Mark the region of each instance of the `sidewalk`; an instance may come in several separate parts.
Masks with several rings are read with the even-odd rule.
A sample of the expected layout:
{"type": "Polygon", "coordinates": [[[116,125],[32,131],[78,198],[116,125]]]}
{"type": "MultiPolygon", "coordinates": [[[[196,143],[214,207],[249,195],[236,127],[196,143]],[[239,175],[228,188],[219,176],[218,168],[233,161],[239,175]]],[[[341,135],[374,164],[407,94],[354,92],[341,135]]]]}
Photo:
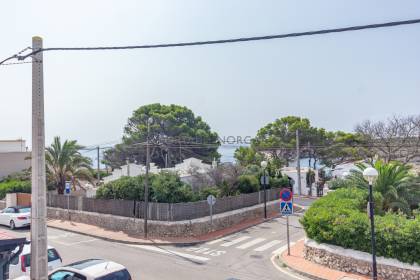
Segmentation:
{"type": "MultiPolygon", "coordinates": [[[[133,235],[120,231],[113,231],[96,226],[82,223],[71,222],[73,221],[49,219],[47,223],[48,227],[85,235],[105,240],[130,244],[147,245],[155,244],[164,245],[189,245],[207,242],[216,239],[238,232],[266,221],[264,218],[257,218],[242,222],[231,227],[211,232],[200,236],[188,237],[182,237],[176,238],[172,237],[162,238],[163,237],[155,238],[152,236],[146,240],[142,234],[137,235],[133,235]]],[[[273,212],[268,215],[268,220],[270,220],[279,217],[279,213],[273,212]]]]}
{"type": "Polygon", "coordinates": [[[280,253],[279,257],[280,261],[284,263],[288,267],[295,272],[312,279],[335,280],[367,280],[371,279],[370,277],[349,273],[331,269],[327,267],[305,260],[303,256],[304,240],[299,240],[295,245],[291,246],[290,251],[290,256],[287,255],[287,249],[280,253]]]}

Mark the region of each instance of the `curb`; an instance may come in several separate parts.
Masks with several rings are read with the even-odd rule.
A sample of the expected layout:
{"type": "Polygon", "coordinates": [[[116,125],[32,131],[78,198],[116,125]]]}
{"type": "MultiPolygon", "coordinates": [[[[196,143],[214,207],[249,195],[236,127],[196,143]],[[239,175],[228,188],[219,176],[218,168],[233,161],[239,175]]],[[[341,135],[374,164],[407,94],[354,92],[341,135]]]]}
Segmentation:
{"type": "MultiPolygon", "coordinates": [[[[294,279],[305,280],[307,280],[300,277],[301,276],[306,276],[299,273],[296,273],[296,271],[292,269],[283,262],[279,256],[280,255],[274,255],[271,257],[271,261],[274,267],[278,270],[284,274],[286,274],[289,276],[293,277],[294,279]],[[280,264],[281,265],[285,266],[283,267],[279,266],[276,262],[276,259],[280,264]],[[291,271],[288,271],[289,270],[291,271]]],[[[322,280],[324,280],[323,278],[322,280]]]]}
{"type": "MultiPolygon", "coordinates": [[[[276,258],[285,266],[294,273],[314,280],[328,280],[328,279],[315,276],[311,274],[294,268],[290,266],[285,262],[283,261],[282,254],[288,249],[286,249],[281,252],[280,252],[276,255],[273,256],[272,261],[273,265],[278,269],[282,271],[280,267],[275,263],[274,259],[276,259],[276,258]]],[[[295,241],[297,242],[302,240],[304,239],[299,239],[301,240],[295,241]]]]}

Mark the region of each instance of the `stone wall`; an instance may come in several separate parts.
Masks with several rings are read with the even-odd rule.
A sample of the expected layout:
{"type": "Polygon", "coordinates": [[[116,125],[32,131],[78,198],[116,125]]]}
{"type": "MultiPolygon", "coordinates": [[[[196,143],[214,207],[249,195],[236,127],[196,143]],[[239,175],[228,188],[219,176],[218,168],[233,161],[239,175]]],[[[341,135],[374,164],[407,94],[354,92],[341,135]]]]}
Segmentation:
{"type": "MultiPolygon", "coordinates": [[[[347,272],[357,273],[365,275],[371,275],[371,254],[350,249],[346,249],[341,247],[327,244],[319,244],[312,240],[306,240],[305,244],[304,253],[305,259],[320,264],[324,265],[330,268],[347,272]]],[[[420,266],[416,264],[412,265],[398,261],[398,260],[380,257],[377,257],[377,265],[378,277],[391,280],[420,280],[420,266]]]]}
{"type": "MultiPolygon", "coordinates": [[[[157,237],[171,237],[196,236],[208,233],[208,232],[225,228],[249,220],[258,218],[263,216],[263,205],[258,205],[231,211],[215,215],[213,215],[213,225],[211,225],[208,217],[182,221],[160,221],[148,220],[148,232],[150,236],[157,237]]],[[[122,231],[134,235],[143,233],[144,220],[140,219],[90,212],[72,210],[68,211],[64,209],[48,207],[48,218],[63,220],[68,220],[97,226],[115,231],[122,231]]],[[[267,212],[279,211],[279,202],[267,202],[267,212]]]]}

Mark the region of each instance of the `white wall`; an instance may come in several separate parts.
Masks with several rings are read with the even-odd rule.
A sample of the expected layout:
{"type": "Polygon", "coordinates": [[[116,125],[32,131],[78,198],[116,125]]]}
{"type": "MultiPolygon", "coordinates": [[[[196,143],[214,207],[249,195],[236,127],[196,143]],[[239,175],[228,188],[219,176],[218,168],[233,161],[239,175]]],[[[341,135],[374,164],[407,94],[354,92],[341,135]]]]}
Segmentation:
{"type": "Polygon", "coordinates": [[[0,140],[0,153],[20,152],[25,152],[26,150],[26,145],[25,140],[0,140]]]}
{"type": "MultiPolygon", "coordinates": [[[[282,174],[286,175],[294,180],[293,191],[294,194],[299,194],[298,185],[298,180],[297,171],[295,167],[286,167],[281,170],[282,174]]],[[[306,183],[306,175],[308,171],[308,168],[304,167],[306,168],[301,168],[300,176],[301,178],[301,185],[302,195],[309,195],[310,191],[310,190],[306,183]]],[[[316,196],[316,188],[315,183],[314,183],[312,187],[312,196],[316,196]]],[[[315,178],[315,182],[318,181],[318,178],[316,170],[315,172],[316,176],[315,178]]]]}

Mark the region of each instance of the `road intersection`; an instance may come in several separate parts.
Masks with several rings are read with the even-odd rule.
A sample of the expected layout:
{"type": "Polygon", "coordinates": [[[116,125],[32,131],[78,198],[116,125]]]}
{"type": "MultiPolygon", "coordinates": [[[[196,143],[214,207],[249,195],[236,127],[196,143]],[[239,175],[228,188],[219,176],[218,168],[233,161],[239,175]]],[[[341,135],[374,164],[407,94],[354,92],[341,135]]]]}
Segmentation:
{"type": "MultiPolygon", "coordinates": [[[[103,258],[113,260],[126,266],[132,274],[134,279],[156,279],[163,280],[186,279],[223,279],[227,280],[276,279],[284,280],[293,279],[291,275],[275,268],[271,260],[273,256],[286,245],[286,223],[284,218],[275,218],[228,236],[200,244],[190,245],[136,245],[113,242],[52,228],[48,228],[48,243],[56,248],[62,256],[64,264],[87,258],[103,258]]],[[[304,233],[297,216],[291,216],[290,221],[290,233],[291,241],[296,241],[304,237],[304,233]]],[[[29,229],[12,231],[12,234],[29,238],[29,229]]],[[[7,227],[0,229],[8,231],[7,227]]],[[[297,280],[303,277],[296,277],[297,280]]]]}

